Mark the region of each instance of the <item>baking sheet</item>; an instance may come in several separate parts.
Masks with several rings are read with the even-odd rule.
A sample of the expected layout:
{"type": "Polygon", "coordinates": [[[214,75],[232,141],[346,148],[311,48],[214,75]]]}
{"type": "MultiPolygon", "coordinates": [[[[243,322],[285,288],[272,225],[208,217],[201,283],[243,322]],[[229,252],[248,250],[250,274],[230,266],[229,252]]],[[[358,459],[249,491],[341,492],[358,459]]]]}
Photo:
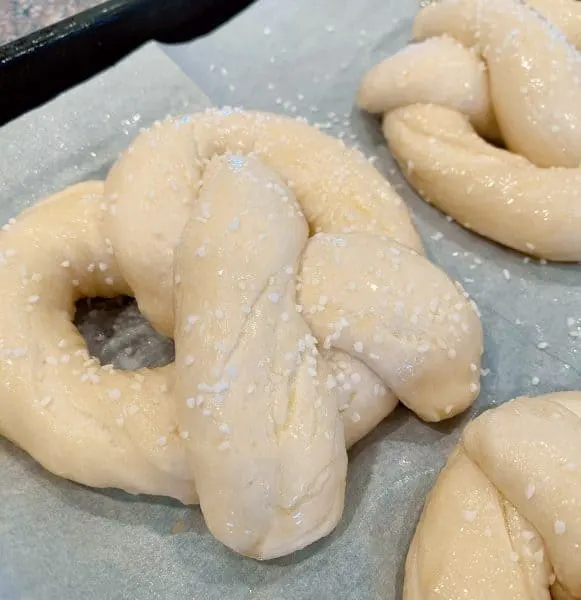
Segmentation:
{"type": "MultiPolygon", "coordinates": [[[[467,415],[438,426],[425,425],[401,408],[351,451],[345,513],[339,527],[327,538],[294,555],[265,564],[239,557],[214,540],[205,528],[200,513],[168,500],[128,496],[119,492],[90,490],[51,476],[7,442],[0,443],[0,598],[35,600],[121,599],[270,600],[397,600],[401,595],[404,557],[425,495],[466,419],[483,409],[516,396],[579,387],[579,338],[571,336],[581,316],[580,267],[524,263],[522,257],[466,232],[417,198],[405,184],[384,147],[377,123],[353,110],[353,95],[366,68],[406,44],[417,5],[413,0],[362,0],[338,6],[333,0],[297,1],[264,0],[208,38],[165,50],[217,104],[231,104],[307,117],[328,131],[362,147],[408,201],[432,259],[465,285],[482,310],[486,351],[482,392],[474,408],[467,415]]],[[[91,82],[54,106],[0,131],[0,220],[4,220],[43,195],[87,176],[99,175],[138,128],[170,111],[177,112],[203,101],[198,90],[158,58],[141,61],[140,77],[129,60],[111,84],[91,82]]]]}

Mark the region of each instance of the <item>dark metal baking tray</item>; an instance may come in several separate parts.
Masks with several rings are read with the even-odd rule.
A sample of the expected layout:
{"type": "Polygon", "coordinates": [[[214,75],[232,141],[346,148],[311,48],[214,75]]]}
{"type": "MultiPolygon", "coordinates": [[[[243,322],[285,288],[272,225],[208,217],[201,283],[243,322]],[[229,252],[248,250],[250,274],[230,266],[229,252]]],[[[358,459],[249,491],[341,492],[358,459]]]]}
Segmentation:
{"type": "Polygon", "coordinates": [[[209,33],[252,3],[252,0],[110,0],[100,5],[15,41],[0,47],[0,125],[42,104],[72,86],[78,84],[115,63],[142,44],[150,40],[172,43],[188,41],[209,33]]]}

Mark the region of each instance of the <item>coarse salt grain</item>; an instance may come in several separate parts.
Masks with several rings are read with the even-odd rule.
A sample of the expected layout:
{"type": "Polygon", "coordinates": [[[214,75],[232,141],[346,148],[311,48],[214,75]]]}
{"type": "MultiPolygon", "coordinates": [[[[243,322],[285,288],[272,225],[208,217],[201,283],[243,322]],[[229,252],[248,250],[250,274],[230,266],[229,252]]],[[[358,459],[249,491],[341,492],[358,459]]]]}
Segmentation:
{"type": "Polygon", "coordinates": [[[52,401],[52,397],[47,395],[48,396],[43,397],[39,402],[40,406],[45,407],[47,407],[52,401]]]}
{"type": "Polygon", "coordinates": [[[535,493],[536,489],[535,485],[532,483],[528,483],[525,489],[525,495],[528,500],[532,498],[535,493]]]}
{"type": "Polygon", "coordinates": [[[560,520],[556,520],[554,524],[554,531],[556,535],[563,535],[566,531],[566,525],[564,522],[560,520]]]}
{"type": "Polygon", "coordinates": [[[465,510],[461,513],[465,521],[470,522],[474,522],[476,519],[478,514],[477,511],[465,510]]]}

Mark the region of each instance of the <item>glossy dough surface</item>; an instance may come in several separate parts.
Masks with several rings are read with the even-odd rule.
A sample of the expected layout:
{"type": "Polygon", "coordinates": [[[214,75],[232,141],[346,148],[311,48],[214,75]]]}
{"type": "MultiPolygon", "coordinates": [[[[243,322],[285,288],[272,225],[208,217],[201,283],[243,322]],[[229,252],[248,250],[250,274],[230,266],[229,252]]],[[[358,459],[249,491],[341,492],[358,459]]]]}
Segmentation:
{"type": "Polygon", "coordinates": [[[402,401],[423,419],[435,421],[453,416],[468,407],[478,393],[482,334],[478,315],[460,287],[422,256],[422,246],[400,198],[363,156],[302,123],[272,115],[227,110],[169,119],[142,133],[115,164],[104,185],[97,182],[76,185],[24,212],[0,234],[0,250],[3,293],[0,297],[2,400],[0,430],[53,472],[91,486],[121,488],[130,492],[169,495],[189,504],[199,499],[206,522],[216,537],[236,551],[259,559],[280,556],[305,546],[332,531],[342,514],[348,447],[370,431],[402,401]],[[92,359],[71,320],[77,297],[134,294],[141,310],[157,330],[175,338],[176,362],[164,368],[123,373],[92,359]]]}
{"type": "Polygon", "coordinates": [[[358,97],[358,106],[373,113],[384,113],[383,131],[390,148],[408,180],[424,198],[457,220],[460,224],[511,248],[542,258],[559,261],[581,261],[581,242],[577,233],[581,220],[581,56],[573,44],[578,44],[581,34],[580,9],[574,0],[523,3],[518,0],[445,0],[428,6],[419,13],[413,26],[416,43],[373,68],[363,80],[358,97]],[[488,142],[504,142],[506,151],[488,142]]]}
{"type": "Polygon", "coordinates": [[[467,426],[458,445],[429,495],[407,557],[404,600],[476,600],[494,598],[500,600],[574,600],[581,597],[581,392],[561,392],[533,398],[519,398],[483,414],[467,426]]]}

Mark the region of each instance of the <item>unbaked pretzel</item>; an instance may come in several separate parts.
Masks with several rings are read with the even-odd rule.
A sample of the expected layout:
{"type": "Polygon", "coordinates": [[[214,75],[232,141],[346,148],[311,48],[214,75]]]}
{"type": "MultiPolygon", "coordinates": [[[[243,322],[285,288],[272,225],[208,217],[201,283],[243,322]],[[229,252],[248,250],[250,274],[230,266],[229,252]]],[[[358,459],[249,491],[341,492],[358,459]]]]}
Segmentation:
{"type": "Polygon", "coordinates": [[[468,425],[457,448],[451,456],[429,495],[407,557],[403,600],[426,600],[461,598],[468,600],[573,600],[581,598],[581,392],[563,392],[532,398],[520,398],[486,412],[468,425]]]}
{"type": "Polygon", "coordinates": [[[98,182],[73,188],[26,211],[0,235],[1,274],[0,317],[3,399],[0,430],[52,471],[88,485],[120,487],[129,491],[170,495],[188,503],[195,500],[194,479],[207,525],[217,537],[236,551],[263,559],[283,555],[306,545],[331,531],[342,514],[347,447],[362,437],[396,407],[396,396],[427,421],[447,418],[466,408],[478,394],[482,331],[474,308],[457,286],[421,255],[421,245],[401,200],[362,155],[296,121],[259,113],[211,111],[160,123],[140,135],[114,166],[105,184],[104,200],[98,182]],[[159,331],[174,336],[177,361],[168,367],[133,374],[103,367],[88,356],[82,339],[71,322],[73,301],[81,296],[108,295],[134,293],[141,310],[159,331]]]}
{"type": "Polygon", "coordinates": [[[530,2],[531,8],[517,0],[444,0],[422,9],[415,22],[414,37],[417,42],[373,68],[362,81],[357,104],[370,112],[385,113],[382,130],[405,176],[425,199],[449,214],[465,227],[519,251],[542,258],[561,261],[581,261],[581,239],[578,234],[581,219],[581,56],[550,23],[533,8],[546,12],[563,26],[570,40],[578,43],[581,36],[581,11],[573,0],[561,0],[554,5],[542,0],[530,2]],[[503,141],[512,153],[485,142],[477,133],[494,142],[503,141]]]}

